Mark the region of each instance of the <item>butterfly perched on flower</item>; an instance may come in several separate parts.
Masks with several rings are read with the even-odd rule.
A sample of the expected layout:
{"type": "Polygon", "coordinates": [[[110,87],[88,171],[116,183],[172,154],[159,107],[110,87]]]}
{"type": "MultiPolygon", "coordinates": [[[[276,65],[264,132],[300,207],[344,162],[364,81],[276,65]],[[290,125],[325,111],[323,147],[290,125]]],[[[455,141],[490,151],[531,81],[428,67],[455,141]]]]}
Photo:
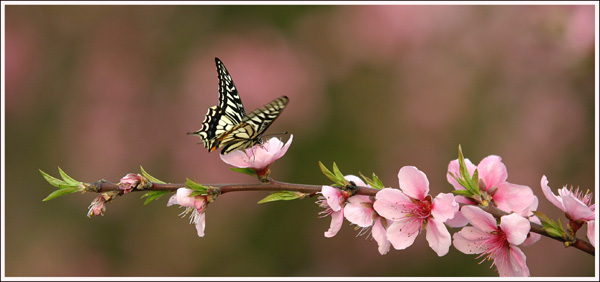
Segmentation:
{"type": "Polygon", "coordinates": [[[261,136],[276,118],[277,118],[288,102],[288,97],[282,96],[248,114],[245,111],[237,90],[231,77],[228,71],[220,59],[215,58],[219,82],[219,104],[209,108],[204,120],[200,129],[196,131],[187,133],[199,136],[203,142],[205,147],[210,152],[223,147],[221,154],[227,154],[233,151],[243,149],[249,148],[262,142],[261,136]]]}

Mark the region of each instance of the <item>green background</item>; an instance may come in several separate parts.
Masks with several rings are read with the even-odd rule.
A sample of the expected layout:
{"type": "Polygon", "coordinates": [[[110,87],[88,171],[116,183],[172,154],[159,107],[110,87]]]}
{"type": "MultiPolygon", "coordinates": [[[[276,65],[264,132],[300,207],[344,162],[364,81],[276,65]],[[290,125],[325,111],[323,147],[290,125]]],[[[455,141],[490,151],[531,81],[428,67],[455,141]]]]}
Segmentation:
{"type": "MultiPolygon", "coordinates": [[[[46,202],[40,201],[54,189],[41,177],[38,168],[58,177],[57,165],[77,180],[92,182],[103,178],[114,181],[142,166],[152,175],[167,182],[182,183],[188,177],[203,183],[257,182],[250,177],[230,171],[216,153],[206,153],[198,138],[184,133],[199,129],[207,108],[217,103],[217,80],[213,57],[220,57],[230,71],[248,112],[279,96],[287,95],[291,102],[267,133],[289,132],[295,136],[288,153],[271,167],[274,180],[311,184],[329,184],[318,168],[318,160],[330,167],[335,160],[344,174],[377,174],[387,187],[398,187],[397,172],[404,165],[414,165],[427,174],[432,195],[453,190],[445,178],[448,163],[457,157],[458,144],[475,164],[487,155],[500,155],[508,169],[508,182],[530,186],[540,201],[539,209],[555,219],[563,216],[541,194],[540,179],[546,174],[554,191],[567,184],[595,191],[594,113],[594,6],[478,6],[260,5],[52,6],[6,5],[5,118],[5,264],[7,276],[477,276],[498,276],[490,262],[460,253],[452,247],[448,255],[439,258],[428,246],[423,233],[409,249],[379,255],[376,242],[358,234],[347,221],[335,238],[324,238],[330,219],[317,217],[321,209],[314,202],[316,198],[256,205],[266,192],[228,193],[209,206],[206,213],[206,236],[200,239],[187,219],[178,218],[181,209],[166,206],[167,196],[145,207],[139,193],[129,194],[108,205],[105,217],[86,218],[87,208],[95,194],[76,194],[46,202]]],[[[594,257],[544,237],[535,245],[523,248],[532,276],[594,276],[594,257]]],[[[577,235],[585,237],[585,228],[577,235]]]]}

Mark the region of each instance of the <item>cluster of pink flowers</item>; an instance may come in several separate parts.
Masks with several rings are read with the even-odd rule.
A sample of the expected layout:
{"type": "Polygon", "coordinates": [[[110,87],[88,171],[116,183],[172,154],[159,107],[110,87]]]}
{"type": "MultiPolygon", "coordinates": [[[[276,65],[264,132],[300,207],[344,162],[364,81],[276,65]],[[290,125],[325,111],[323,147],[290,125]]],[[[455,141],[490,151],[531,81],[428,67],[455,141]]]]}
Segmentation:
{"type": "MultiPolygon", "coordinates": [[[[323,235],[328,238],[334,237],[340,230],[345,219],[360,229],[359,235],[369,233],[377,243],[379,253],[383,255],[388,253],[391,247],[401,251],[413,245],[418,235],[424,230],[430,247],[439,256],[447,255],[452,244],[459,251],[466,254],[479,254],[478,258],[490,259],[501,276],[530,276],[525,255],[520,247],[530,245],[539,240],[542,235],[531,232],[531,223],[541,224],[541,220],[533,212],[538,208],[538,200],[530,187],[507,182],[508,172],[500,157],[492,155],[485,158],[476,166],[468,159],[464,159],[464,165],[470,177],[477,171],[478,193],[470,197],[448,193],[440,193],[434,197],[429,194],[429,182],[426,174],[413,166],[404,166],[398,172],[399,188],[382,188],[375,196],[353,195],[352,190],[324,185],[319,193],[318,205],[324,209],[320,213],[321,217],[331,216],[331,225],[323,235]],[[498,219],[478,206],[492,206],[507,213],[498,219]],[[447,227],[460,228],[452,237],[447,227]]],[[[594,246],[595,209],[591,194],[563,187],[556,196],[552,192],[544,175],[541,181],[542,191],[548,200],[564,212],[569,220],[574,234],[583,224],[587,224],[587,237],[594,246]]],[[[292,142],[293,135],[286,144],[274,137],[263,144],[221,156],[222,160],[231,165],[241,168],[252,168],[261,180],[268,179],[269,165],[284,155],[292,142]]],[[[195,224],[200,237],[204,237],[205,217],[204,212],[208,203],[206,196],[191,197],[192,189],[181,188],[169,199],[168,206],[176,204],[187,208],[182,214],[192,213],[190,222],[195,224]]],[[[460,163],[457,158],[448,164],[447,181],[457,190],[466,190],[455,177],[461,177],[460,163]]],[[[126,193],[137,184],[135,175],[129,175],[120,182],[126,193]]],[[[371,187],[359,177],[347,174],[344,179],[353,186],[371,187]]],[[[102,201],[98,201],[90,207],[90,213],[95,215],[102,214],[104,206],[102,201]]]]}
{"type": "MultiPolygon", "coordinates": [[[[349,196],[347,192],[330,186],[323,186],[321,193],[323,195],[317,203],[326,210],[322,214],[332,216],[332,222],[329,230],[325,234],[326,238],[335,236],[342,226],[344,217],[352,223],[364,228],[372,227],[372,236],[377,241],[380,254],[386,254],[391,246],[398,250],[404,249],[412,245],[419,233],[425,228],[430,247],[440,256],[446,255],[451,244],[450,234],[443,223],[454,216],[458,210],[458,206],[452,194],[439,193],[434,199],[429,194],[429,183],[425,174],[412,165],[401,168],[399,174],[400,189],[384,188],[373,198],[361,195],[349,196]]],[[[359,177],[349,175],[344,177],[359,186],[367,186],[359,177]]]]}
{"type": "MultiPolygon", "coordinates": [[[[413,244],[418,234],[425,230],[428,243],[438,256],[446,256],[452,244],[458,251],[468,254],[479,254],[478,258],[483,258],[492,261],[500,276],[530,276],[526,261],[526,257],[520,247],[531,245],[540,239],[542,235],[531,232],[531,223],[541,223],[540,219],[532,213],[537,209],[538,200],[530,187],[507,182],[508,175],[507,170],[500,157],[491,155],[485,158],[476,166],[465,158],[465,164],[470,176],[477,170],[481,195],[474,198],[454,195],[450,193],[440,193],[433,198],[429,193],[429,183],[425,173],[412,166],[402,167],[398,173],[399,189],[391,188],[383,188],[373,197],[358,195],[351,196],[349,192],[329,186],[323,186],[318,203],[324,209],[320,214],[324,216],[331,215],[331,225],[324,235],[329,238],[335,236],[341,228],[344,219],[362,228],[372,228],[372,236],[377,241],[381,255],[388,253],[391,245],[397,250],[405,249],[413,244]],[[498,220],[492,215],[476,205],[486,206],[490,205],[507,213],[498,220]],[[447,226],[462,229],[451,236],[447,226]]],[[[577,190],[561,188],[558,197],[552,193],[544,175],[541,184],[544,194],[552,203],[565,212],[570,221],[580,225],[587,224],[587,236],[594,247],[595,205],[591,203],[591,193],[582,193],[577,190]]],[[[450,162],[448,166],[448,181],[457,190],[465,190],[453,176],[460,175],[458,159],[450,162]]],[[[359,177],[348,175],[344,178],[360,186],[368,186],[359,177]]]]}

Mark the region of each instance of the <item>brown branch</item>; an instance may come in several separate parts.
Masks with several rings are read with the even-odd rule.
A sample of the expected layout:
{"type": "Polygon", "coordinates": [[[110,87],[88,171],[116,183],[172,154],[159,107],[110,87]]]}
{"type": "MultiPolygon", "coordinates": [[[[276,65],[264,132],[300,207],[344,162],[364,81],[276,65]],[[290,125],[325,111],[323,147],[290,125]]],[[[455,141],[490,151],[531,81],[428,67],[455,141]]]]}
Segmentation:
{"type": "MultiPolygon", "coordinates": [[[[220,184],[202,184],[203,186],[219,188],[221,194],[232,192],[251,191],[294,191],[309,194],[313,196],[322,189],[322,185],[316,185],[289,183],[270,180],[270,182],[262,183],[220,184]]],[[[571,242],[567,239],[563,238],[552,237],[545,231],[541,225],[531,222],[531,232],[537,233],[561,242],[567,247],[571,246],[594,256],[595,254],[595,248],[588,242],[575,238],[571,242]]],[[[100,193],[117,190],[119,189],[117,185],[108,181],[102,180],[92,184],[87,191],[100,193]]],[[[159,183],[153,183],[149,188],[141,190],[134,189],[133,191],[174,191],[186,185],[182,183],[169,183],[165,184],[159,183]]],[[[495,207],[490,205],[486,207],[478,206],[496,218],[509,214],[495,207]]],[[[361,195],[374,196],[380,190],[368,187],[361,186],[357,186],[358,189],[356,194],[361,195]]]]}

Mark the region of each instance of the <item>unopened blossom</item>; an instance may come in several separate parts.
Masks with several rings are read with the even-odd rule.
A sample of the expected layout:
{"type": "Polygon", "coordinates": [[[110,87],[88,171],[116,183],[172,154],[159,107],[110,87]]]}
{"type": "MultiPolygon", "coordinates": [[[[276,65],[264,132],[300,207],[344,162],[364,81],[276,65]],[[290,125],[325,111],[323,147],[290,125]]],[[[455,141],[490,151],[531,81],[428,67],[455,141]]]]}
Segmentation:
{"type": "Polygon", "coordinates": [[[498,225],[496,219],[490,214],[475,206],[463,206],[461,212],[472,226],[463,227],[461,231],[455,233],[453,243],[456,249],[466,254],[480,254],[477,258],[483,258],[492,261],[501,277],[526,277],[530,275],[529,270],[526,264],[526,256],[517,246],[524,242],[530,230],[530,221],[517,214],[513,213],[509,215],[502,216],[498,225]]]}
{"type": "Polygon", "coordinates": [[[541,188],[546,198],[554,205],[567,214],[568,218],[572,221],[587,222],[587,236],[591,243],[595,246],[595,204],[592,204],[593,194],[588,192],[583,193],[577,189],[573,190],[573,188],[569,189],[565,186],[558,190],[558,195],[554,194],[548,184],[549,183],[546,176],[544,175],[541,180],[541,188]]]}
{"type": "Polygon", "coordinates": [[[282,157],[287,151],[291,144],[294,136],[291,134],[289,139],[285,144],[279,139],[274,137],[263,143],[243,150],[237,150],[225,155],[220,155],[221,159],[226,163],[239,168],[251,168],[256,171],[264,170],[276,160],[282,157]]]}
{"type": "Polygon", "coordinates": [[[124,193],[128,193],[130,192],[139,185],[142,180],[142,178],[140,175],[132,173],[128,173],[127,175],[122,178],[121,179],[118,185],[119,189],[124,191],[124,193]]]}
{"type": "Polygon", "coordinates": [[[182,187],[177,190],[176,194],[171,197],[166,205],[169,206],[176,204],[186,208],[186,210],[180,214],[182,217],[186,215],[191,212],[190,219],[190,224],[195,224],[198,236],[203,238],[205,227],[205,210],[207,206],[208,202],[206,196],[200,196],[190,197],[190,195],[194,190],[182,187]]]}
{"type": "Polygon", "coordinates": [[[399,250],[407,248],[413,244],[417,236],[424,227],[426,231],[426,238],[431,248],[440,256],[447,254],[451,241],[451,236],[443,222],[453,217],[459,207],[451,193],[440,193],[434,199],[429,194],[429,183],[425,174],[413,166],[406,166],[401,168],[398,174],[400,189],[384,188],[376,194],[376,200],[373,206],[376,212],[391,222],[386,231],[387,238],[395,249],[399,250]]]}
{"type": "Polygon", "coordinates": [[[89,217],[101,215],[103,216],[106,209],[105,205],[106,201],[104,195],[100,195],[93,200],[89,207],[89,209],[87,215],[89,217]]]}
{"type": "MultiPolygon", "coordinates": [[[[390,243],[387,239],[386,230],[387,223],[386,219],[379,216],[373,207],[373,201],[372,197],[361,195],[356,195],[349,198],[344,208],[344,212],[343,213],[345,218],[352,223],[366,230],[371,229],[371,235],[378,245],[378,251],[383,255],[389,252],[390,247],[390,243]]],[[[359,177],[353,175],[349,175],[344,178],[349,181],[353,181],[356,185],[370,187],[370,186],[364,183],[359,177]]],[[[358,235],[362,235],[366,231],[361,231],[358,235]]]]}
{"type": "MultiPolygon", "coordinates": [[[[524,214],[531,213],[531,208],[537,199],[531,188],[527,186],[514,184],[507,182],[508,175],[506,167],[499,156],[492,155],[485,158],[476,166],[468,159],[465,159],[465,165],[471,177],[477,168],[481,191],[489,197],[494,205],[500,209],[509,213],[514,212],[520,214],[524,214]]],[[[447,180],[457,190],[466,190],[454,178],[452,175],[460,176],[460,166],[457,159],[450,162],[448,166],[447,180]]],[[[457,203],[474,204],[472,201],[462,196],[457,196],[457,203]]]]}

